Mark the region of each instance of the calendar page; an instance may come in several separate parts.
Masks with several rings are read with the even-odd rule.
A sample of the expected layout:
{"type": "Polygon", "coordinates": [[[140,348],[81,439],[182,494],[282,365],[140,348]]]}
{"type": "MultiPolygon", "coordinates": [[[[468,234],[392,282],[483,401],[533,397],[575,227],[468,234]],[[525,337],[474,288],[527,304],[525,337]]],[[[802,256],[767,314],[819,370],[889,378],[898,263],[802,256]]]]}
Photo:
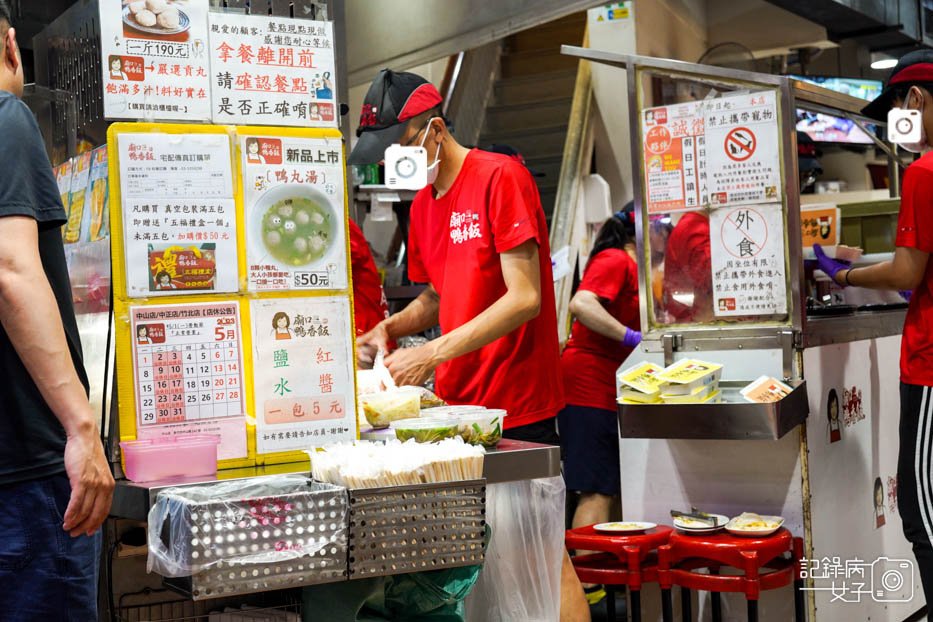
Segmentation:
{"type": "Polygon", "coordinates": [[[149,306],[134,306],[130,308],[135,383],[138,437],[142,439],[194,433],[217,434],[221,436],[219,459],[239,458],[247,456],[245,421],[243,365],[239,308],[234,300],[207,304],[184,304],[149,306]]]}

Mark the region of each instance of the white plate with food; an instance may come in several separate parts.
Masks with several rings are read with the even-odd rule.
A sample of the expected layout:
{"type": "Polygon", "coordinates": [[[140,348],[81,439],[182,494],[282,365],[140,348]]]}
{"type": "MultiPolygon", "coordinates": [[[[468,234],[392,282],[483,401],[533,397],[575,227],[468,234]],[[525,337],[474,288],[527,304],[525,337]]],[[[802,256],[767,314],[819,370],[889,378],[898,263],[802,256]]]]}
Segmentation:
{"type": "Polygon", "coordinates": [[[730,520],[728,516],[716,514],[708,514],[709,518],[716,521],[715,525],[711,525],[707,522],[684,516],[678,516],[673,519],[673,526],[684,533],[698,534],[711,533],[721,530],[730,520]]]}
{"type": "Polygon", "coordinates": [[[753,537],[761,537],[768,536],[776,532],[784,524],[784,519],[779,516],[765,516],[754,513],[750,513],[746,512],[730,520],[726,526],[726,530],[733,535],[753,537]]]}
{"type": "Polygon", "coordinates": [[[623,522],[610,522],[597,524],[593,527],[596,531],[608,533],[640,533],[657,527],[656,523],[639,521],[627,521],[623,522]]]}
{"type": "Polygon", "coordinates": [[[125,24],[141,32],[154,35],[175,35],[187,31],[190,27],[190,20],[187,14],[178,8],[176,3],[169,0],[133,0],[123,9],[123,20],[125,24]]]}

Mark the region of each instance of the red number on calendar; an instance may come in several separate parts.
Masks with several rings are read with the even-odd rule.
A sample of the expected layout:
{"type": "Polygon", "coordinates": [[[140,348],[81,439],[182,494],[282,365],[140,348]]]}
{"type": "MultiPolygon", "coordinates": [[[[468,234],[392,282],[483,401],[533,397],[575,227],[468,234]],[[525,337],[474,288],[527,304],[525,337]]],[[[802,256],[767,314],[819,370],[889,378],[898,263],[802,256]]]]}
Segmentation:
{"type": "Polygon", "coordinates": [[[215,400],[218,401],[223,401],[224,399],[224,393],[222,392],[215,394],[215,400]]]}
{"type": "Polygon", "coordinates": [[[239,392],[237,391],[232,391],[230,392],[229,393],[229,400],[235,400],[239,399],[239,392]]]}
{"type": "Polygon", "coordinates": [[[215,328],[215,341],[220,341],[224,340],[225,337],[225,333],[223,328],[219,326],[218,326],[216,327],[215,328]]]}
{"type": "Polygon", "coordinates": [[[224,384],[224,382],[222,378],[217,378],[219,379],[215,379],[214,384],[215,387],[222,387],[224,384]]]}

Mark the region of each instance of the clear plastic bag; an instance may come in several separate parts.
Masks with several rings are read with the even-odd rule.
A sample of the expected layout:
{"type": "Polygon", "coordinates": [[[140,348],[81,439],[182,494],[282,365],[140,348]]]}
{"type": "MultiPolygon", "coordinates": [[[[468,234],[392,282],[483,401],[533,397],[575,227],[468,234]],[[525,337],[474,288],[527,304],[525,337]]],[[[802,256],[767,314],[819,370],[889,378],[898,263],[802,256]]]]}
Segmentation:
{"type": "Polygon", "coordinates": [[[309,572],[327,577],[346,572],[348,498],[346,488],[312,481],[301,475],[282,475],[167,489],[160,493],[148,516],[148,571],[167,577],[185,577],[199,575],[203,581],[212,581],[211,572],[219,568],[249,570],[243,576],[281,575],[278,565],[297,560],[307,560],[309,572]]]}
{"type": "Polygon", "coordinates": [[[470,622],[487,622],[521,620],[525,622],[551,622],[559,619],[561,569],[564,551],[564,525],[566,488],[562,476],[487,485],[486,519],[492,530],[492,538],[486,553],[484,566],[473,591],[466,599],[466,619],[470,622]]]}

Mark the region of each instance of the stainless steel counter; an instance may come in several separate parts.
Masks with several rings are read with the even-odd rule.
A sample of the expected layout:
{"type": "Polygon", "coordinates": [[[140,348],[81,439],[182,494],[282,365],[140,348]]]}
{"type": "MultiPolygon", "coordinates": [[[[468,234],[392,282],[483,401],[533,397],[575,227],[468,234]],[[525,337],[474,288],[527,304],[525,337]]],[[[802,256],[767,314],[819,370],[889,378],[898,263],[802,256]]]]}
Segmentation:
{"type": "MultiPolygon", "coordinates": [[[[173,487],[291,473],[311,473],[307,462],[222,470],[215,476],[188,478],[175,478],[153,482],[135,483],[125,479],[117,481],[111,512],[113,517],[145,521],[151,506],[160,491],[173,487]]],[[[560,447],[503,439],[496,448],[489,450],[485,456],[483,477],[491,484],[556,476],[560,474],[560,447]]]]}
{"type": "Polygon", "coordinates": [[[803,347],[806,348],[878,338],[901,334],[906,314],[906,309],[888,311],[859,312],[854,314],[830,317],[815,317],[807,318],[803,338],[803,347]]]}

